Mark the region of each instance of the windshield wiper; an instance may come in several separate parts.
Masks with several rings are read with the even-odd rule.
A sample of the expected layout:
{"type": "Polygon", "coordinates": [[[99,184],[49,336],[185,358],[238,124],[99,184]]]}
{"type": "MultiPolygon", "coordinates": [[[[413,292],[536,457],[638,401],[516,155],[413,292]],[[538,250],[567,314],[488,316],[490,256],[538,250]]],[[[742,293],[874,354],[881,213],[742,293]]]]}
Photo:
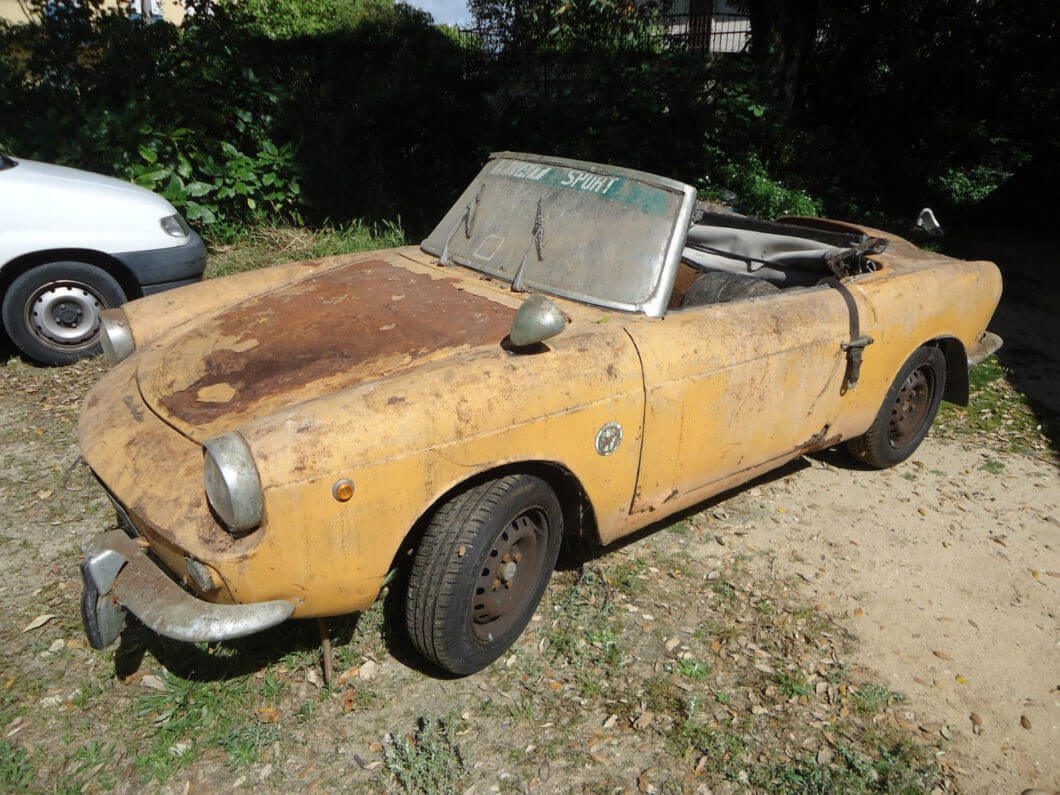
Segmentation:
{"type": "Polygon", "coordinates": [[[532,245],[536,250],[537,261],[543,261],[544,238],[543,199],[538,198],[534,224],[531,231],[531,239],[524,253],[511,285],[511,292],[525,292],[524,275],[528,256],[532,245]]]}
{"type": "Polygon", "coordinates": [[[481,198],[485,183],[482,183],[472,200],[465,208],[463,215],[457,220],[447,238],[438,262],[443,266],[451,264],[449,252],[450,243],[463,223],[465,238],[470,240],[474,224],[474,220],[481,198]]]}

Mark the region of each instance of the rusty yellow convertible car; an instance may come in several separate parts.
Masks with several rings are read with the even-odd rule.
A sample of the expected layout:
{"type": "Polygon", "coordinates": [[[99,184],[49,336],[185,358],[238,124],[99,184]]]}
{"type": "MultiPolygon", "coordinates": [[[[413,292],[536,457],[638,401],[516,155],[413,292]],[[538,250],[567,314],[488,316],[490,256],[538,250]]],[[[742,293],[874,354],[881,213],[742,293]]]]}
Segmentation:
{"type": "Polygon", "coordinates": [[[86,399],[78,430],[84,457],[116,505],[122,526],[86,544],[83,618],[91,643],[99,649],[117,640],[129,612],[160,635],[196,642],[239,638],[295,617],[327,617],[366,609],[392,574],[404,600],[406,629],[416,649],[437,666],[459,675],[479,670],[502,654],[525,628],[549,580],[564,536],[604,545],[807,453],[844,442],[869,467],[888,467],[908,457],[924,438],[942,399],[967,402],[968,367],[1001,344],[986,328],[1001,294],[1001,276],[993,263],[952,260],[875,229],[806,217],[765,221],[697,208],[694,188],[672,180],[616,167],[523,154],[496,153],[421,246],[280,265],[151,296],[105,313],[103,343],[115,366],[86,399]]]}

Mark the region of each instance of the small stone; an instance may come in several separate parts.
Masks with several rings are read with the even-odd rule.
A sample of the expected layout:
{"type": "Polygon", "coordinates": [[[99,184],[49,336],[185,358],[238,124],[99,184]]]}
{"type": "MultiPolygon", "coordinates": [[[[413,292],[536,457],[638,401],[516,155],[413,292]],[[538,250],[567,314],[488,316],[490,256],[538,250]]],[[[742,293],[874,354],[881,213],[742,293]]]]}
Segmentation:
{"type": "Polygon", "coordinates": [[[379,664],[372,660],[368,660],[360,666],[360,670],[357,676],[363,681],[369,681],[377,675],[379,670],[379,664]]]}
{"type": "Polygon", "coordinates": [[[164,692],[167,688],[165,682],[157,676],[148,674],[144,676],[140,681],[141,685],[150,689],[164,692]]]}
{"type": "Polygon", "coordinates": [[[645,710],[641,714],[633,723],[633,727],[638,730],[642,730],[648,728],[652,723],[655,716],[651,711],[645,710]]]}
{"type": "Polygon", "coordinates": [[[819,765],[828,765],[834,760],[834,752],[829,747],[824,747],[816,754],[816,760],[819,765]]]}
{"type": "Polygon", "coordinates": [[[672,652],[680,643],[680,638],[673,637],[666,641],[665,648],[667,652],[672,652]]]}
{"type": "Polygon", "coordinates": [[[1031,730],[1032,726],[1030,719],[1024,714],[1020,716],[1020,724],[1022,728],[1026,730],[1031,730]]]}

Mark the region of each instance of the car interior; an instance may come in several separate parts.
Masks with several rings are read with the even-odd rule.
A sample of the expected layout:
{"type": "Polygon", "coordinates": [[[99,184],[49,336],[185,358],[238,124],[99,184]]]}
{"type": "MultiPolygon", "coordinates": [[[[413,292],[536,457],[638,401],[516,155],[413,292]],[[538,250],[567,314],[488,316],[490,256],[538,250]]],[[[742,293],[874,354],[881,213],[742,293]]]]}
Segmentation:
{"type": "Polygon", "coordinates": [[[864,255],[883,251],[884,241],[855,232],[817,228],[788,221],[772,222],[728,213],[705,211],[697,214],[688,231],[669,306],[673,310],[772,295],[787,289],[812,287],[827,280],[875,270],[877,266],[864,255]]]}

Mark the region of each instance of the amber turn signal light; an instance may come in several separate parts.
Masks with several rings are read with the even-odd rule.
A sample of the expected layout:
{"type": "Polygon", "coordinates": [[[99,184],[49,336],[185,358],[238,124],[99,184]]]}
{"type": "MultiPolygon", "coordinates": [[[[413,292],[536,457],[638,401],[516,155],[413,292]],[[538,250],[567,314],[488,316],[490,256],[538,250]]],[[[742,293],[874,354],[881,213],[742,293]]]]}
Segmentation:
{"type": "Polygon", "coordinates": [[[352,498],[354,491],[354,483],[348,479],[340,479],[333,485],[332,492],[335,499],[340,502],[346,502],[352,498]]]}

